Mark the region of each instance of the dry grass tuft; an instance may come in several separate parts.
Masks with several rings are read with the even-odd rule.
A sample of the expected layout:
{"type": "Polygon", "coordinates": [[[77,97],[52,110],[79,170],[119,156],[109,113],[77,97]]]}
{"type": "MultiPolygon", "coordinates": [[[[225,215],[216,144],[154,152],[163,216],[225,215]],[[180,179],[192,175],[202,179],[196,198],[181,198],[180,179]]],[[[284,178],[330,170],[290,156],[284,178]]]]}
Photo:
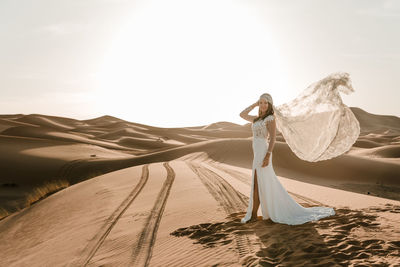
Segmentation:
{"type": "Polygon", "coordinates": [[[70,185],[68,181],[66,180],[55,180],[53,181],[49,181],[38,187],[34,188],[32,193],[29,194],[26,199],[26,206],[29,206],[40,200],[45,198],[50,195],[56,192],[68,187],[70,185]]]}
{"type": "Polygon", "coordinates": [[[0,220],[8,216],[9,215],[11,214],[6,210],[5,209],[0,207],[0,220]]]}

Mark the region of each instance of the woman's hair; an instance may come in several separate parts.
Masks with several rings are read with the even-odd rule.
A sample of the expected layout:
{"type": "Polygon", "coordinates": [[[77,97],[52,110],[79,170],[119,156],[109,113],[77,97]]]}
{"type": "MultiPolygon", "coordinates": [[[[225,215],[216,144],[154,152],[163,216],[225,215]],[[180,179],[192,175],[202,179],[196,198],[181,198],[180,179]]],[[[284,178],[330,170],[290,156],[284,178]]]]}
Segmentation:
{"type": "Polygon", "coordinates": [[[270,115],[273,115],[274,113],[273,106],[272,104],[268,102],[268,107],[265,115],[261,117],[262,113],[260,108],[259,107],[258,113],[258,117],[253,120],[253,123],[261,119],[263,120],[265,118],[270,115]]]}

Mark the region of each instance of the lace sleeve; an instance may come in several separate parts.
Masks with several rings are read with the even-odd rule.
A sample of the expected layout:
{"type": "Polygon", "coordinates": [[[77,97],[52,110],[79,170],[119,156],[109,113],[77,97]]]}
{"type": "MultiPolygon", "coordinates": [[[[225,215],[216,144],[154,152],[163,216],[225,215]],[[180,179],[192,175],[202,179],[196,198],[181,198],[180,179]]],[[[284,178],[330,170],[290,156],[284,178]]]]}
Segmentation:
{"type": "Polygon", "coordinates": [[[348,151],[357,139],[360,133],[360,126],[358,121],[350,109],[342,101],[339,91],[347,94],[354,92],[348,73],[339,72],[330,75],[323,79],[310,85],[296,98],[290,102],[274,108],[277,126],[277,129],[281,132],[292,151],[301,159],[312,162],[326,160],[340,155],[348,151]]]}
{"type": "Polygon", "coordinates": [[[276,125],[275,123],[271,123],[275,118],[275,116],[273,115],[268,115],[264,120],[266,123],[267,121],[267,127],[269,139],[268,151],[272,153],[275,144],[276,138],[276,125]]]}
{"type": "Polygon", "coordinates": [[[264,117],[264,122],[271,121],[276,118],[273,116],[275,115],[270,114],[272,115],[268,115],[265,119],[264,117]]]}

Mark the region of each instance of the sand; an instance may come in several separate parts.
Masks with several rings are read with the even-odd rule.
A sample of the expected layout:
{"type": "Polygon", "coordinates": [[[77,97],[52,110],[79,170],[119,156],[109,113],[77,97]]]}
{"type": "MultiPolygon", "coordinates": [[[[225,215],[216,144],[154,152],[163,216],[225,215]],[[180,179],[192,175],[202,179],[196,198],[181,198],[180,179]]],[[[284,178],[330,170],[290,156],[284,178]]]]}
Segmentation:
{"type": "Polygon", "coordinates": [[[358,108],[351,108],[362,126],[360,137],[349,152],[328,161],[311,163],[300,160],[289,149],[282,136],[278,134],[273,160],[273,165],[279,179],[292,197],[303,206],[329,206],[335,209],[336,215],[301,225],[291,226],[262,219],[260,209],[257,222],[241,224],[240,220],[246,211],[250,189],[252,151],[250,124],[240,125],[228,122],[219,122],[203,126],[175,128],[162,128],[124,121],[110,116],[81,121],[67,118],[35,114],[0,115],[1,178],[0,185],[0,266],[266,266],[400,266],[400,117],[370,114],[358,108]]]}

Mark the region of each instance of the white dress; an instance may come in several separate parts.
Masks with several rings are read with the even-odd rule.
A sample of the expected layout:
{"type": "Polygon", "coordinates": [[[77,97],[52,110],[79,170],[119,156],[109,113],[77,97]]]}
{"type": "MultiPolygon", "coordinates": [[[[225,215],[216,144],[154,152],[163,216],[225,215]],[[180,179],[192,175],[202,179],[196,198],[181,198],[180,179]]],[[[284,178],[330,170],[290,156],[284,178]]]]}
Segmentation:
{"type": "Polygon", "coordinates": [[[272,166],[272,159],[273,153],[271,154],[269,163],[266,167],[262,167],[262,163],[268,149],[269,140],[266,125],[271,120],[275,119],[275,115],[269,115],[263,120],[259,120],[252,124],[253,139],[252,146],[254,155],[252,167],[252,181],[249,202],[246,215],[240,222],[245,223],[251,218],[253,206],[254,180],[255,172],[257,170],[257,178],[259,194],[260,206],[262,213],[263,220],[270,218],[273,222],[294,225],[302,224],[309,221],[313,221],[336,214],[332,207],[315,207],[305,208],[300,205],[290,196],[277,177],[272,166]]]}

